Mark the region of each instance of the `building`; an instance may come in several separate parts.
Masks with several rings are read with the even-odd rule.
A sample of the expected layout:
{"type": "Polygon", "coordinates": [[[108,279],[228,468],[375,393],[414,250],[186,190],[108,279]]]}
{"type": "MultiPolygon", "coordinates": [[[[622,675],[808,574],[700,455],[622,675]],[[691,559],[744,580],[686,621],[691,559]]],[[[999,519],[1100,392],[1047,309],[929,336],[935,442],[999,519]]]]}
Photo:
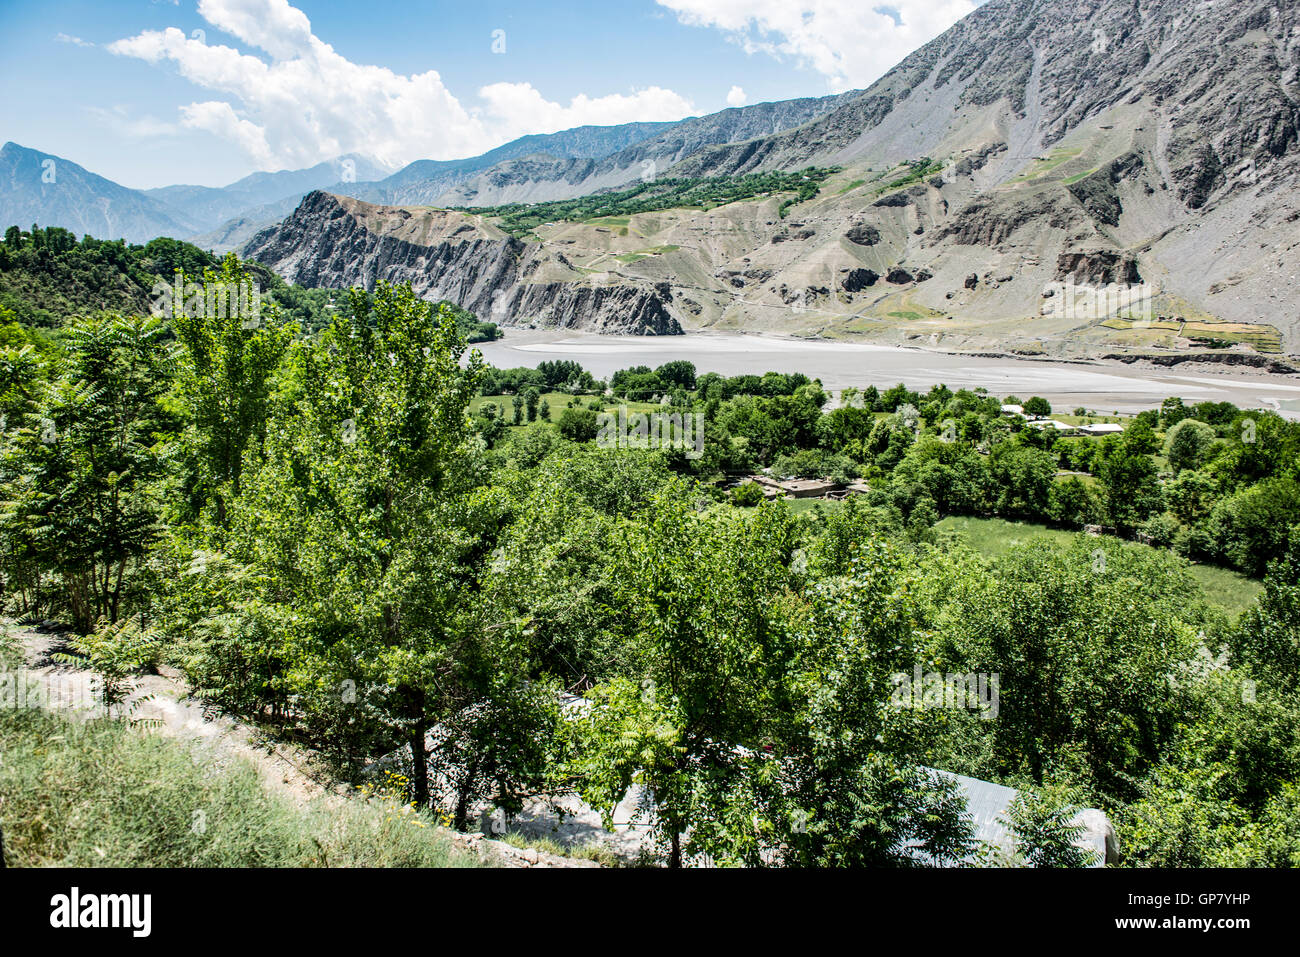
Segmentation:
{"type": "Polygon", "coordinates": [[[1123,425],[1112,423],[1100,423],[1096,424],[1079,426],[1078,431],[1084,435],[1095,436],[1100,436],[1121,434],[1124,430],[1123,425]]]}
{"type": "Polygon", "coordinates": [[[789,498],[799,499],[806,498],[818,498],[823,497],[829,493],[840,490],[841,486],[830,479],[794,479],[781,482],[779,484],[789,498]]]}
{"type": "Polygon", "coordinates": [[[1076,427],[1056,420],[1046,419],[1029,421],[1027,424],[1032,427],[1042,429],[1050,426],[1054,428],[1062,434],[1072,434],[1076,431],[1076,427]]]}

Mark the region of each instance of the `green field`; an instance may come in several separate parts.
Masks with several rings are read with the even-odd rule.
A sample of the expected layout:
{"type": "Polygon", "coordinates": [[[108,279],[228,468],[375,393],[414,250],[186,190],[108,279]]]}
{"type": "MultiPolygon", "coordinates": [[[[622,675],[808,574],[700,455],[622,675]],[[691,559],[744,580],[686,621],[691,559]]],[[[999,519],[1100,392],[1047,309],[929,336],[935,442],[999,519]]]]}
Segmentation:
{"type": "MultiPolygon", "coordinates": [[[[941,520],[936,527],[940,531],[956,532],[975,550],[988,557],[996,557],[1016,545],[1034,539],[1045,539],[1066,547],[1080,533],[1027,522],[1013,522],[996,518],[974,518],[953,516],[941,520]]],[[[1262,588],[1261,583],[1232,570],[1204,564],[1193,564],[1190,569],[1192,575],[1200,584],[1208,600],[1235,616],[1254,604],[1262,588]]]]}

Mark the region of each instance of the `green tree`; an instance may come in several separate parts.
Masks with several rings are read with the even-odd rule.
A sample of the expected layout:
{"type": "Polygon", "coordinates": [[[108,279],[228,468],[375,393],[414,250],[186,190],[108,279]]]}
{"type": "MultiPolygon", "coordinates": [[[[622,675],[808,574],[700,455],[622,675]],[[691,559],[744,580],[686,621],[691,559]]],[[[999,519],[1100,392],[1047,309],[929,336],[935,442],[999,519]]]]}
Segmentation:
{"type": "Polygon", "coordinates": [[[1045,399],[1038,396],[1033,396],[1025,402],[1023,407],[1026,414],[1036,418],[1045,418],[1051,415],[1052,408],[1049,402],[1045,399]]]}
{"type": "MultiPolygon", "coordinates": [[[[231,302],[227,309],[177,310],[171,324],[182,347],[176,386],[190,423],[185,436],[198,461],[199,475],[195,495],[200,502],[213,501],[217,526],[227,525],[227,501],[239,497],[244,457],[249,448],[258,449],[265,434],[273,376],[288,346],[293,330],[279,321],[279,308],[272,303],[263,304],[256,315],[241,315],[231,302]]],[[[239,286],[253,283],[233,254],[228,254],[218,270],[203,271],[204,289],[223,289],[233,301],[239,286]]]]}
{"type": "Polygon", "coordinates": [[[1194,419],[1187,418],[1179,421],[1167,434],[1165,445],[1165,454],[1171,467],[1177,472],[1187,469],[1196,469],[1205,464],[1209,457],[1216,438],[1215,430],[1210,426],[1194,419]]]}
{"type": "Polygon", "coordinates": [[[63,596],[76,630],[86,634],[100,618],[116,623],[130,580],[127,572],[134,562],[137,566],[159,531],[160,503],[156,483],[163,469],[162,447],[177,426],[159,402],[167,384],[165,369],[169,361],[165,329],[157,319],[128,318],[109,314],[75,323],[65,334],[66,352],[54,378],[15,437],[10,454],[7,519],[11,530],[20,532],[34,546],[37,563],[61,576],[63,596]]]}
{"type": "Polygon", "coordinates": [[[378,283],[372,297],[354,289],[320,342],[297,355],[299,389],[293,405],[269,430],[265,461],[244,488],[235,519],[241,557],[258,571],[264,601],[287,630],[284,649],[289,685],[309,707],[352,695],[379,724],[410,746],[412,798],[422,806],[430,800],[426,734],[440,719],[452,717],[481,698],[484,683],[500,669],[510,676],[510,641],[486,653],[474,609],[462,597],[473,586],[475,558],[491,512],[475,506],[469,407],[482,366],[476,352],[462,369],[464,346],[451,311],[423,302],[407,287],[378,283]]]}
{"type": "Polygon", "coordinates": [[[1107,510],[1114,525],[1125,533],[1130,532],[1161,508],[1162,502],[1157,469],[1150,456],[1123,443],[1104,460],[1098,476],[1105,492],[1107,510]]]}

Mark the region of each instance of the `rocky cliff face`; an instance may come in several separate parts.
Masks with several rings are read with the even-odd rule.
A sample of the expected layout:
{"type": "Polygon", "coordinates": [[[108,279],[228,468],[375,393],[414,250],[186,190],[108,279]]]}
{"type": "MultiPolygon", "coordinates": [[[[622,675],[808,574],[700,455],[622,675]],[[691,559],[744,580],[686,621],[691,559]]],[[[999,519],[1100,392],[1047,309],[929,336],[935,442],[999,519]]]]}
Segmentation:
{"type": "Polygon", "coordinates": [[[620,279],[596,281],[569,265],[563,256],[535,244],[529,246],[463,213],[375,205],[319,191],[309,194],[285,222],[259,232],[243,250],[245,256],[268,266],[291,282],[318,288],[373,287],[376,281],[410,282],[416,293],[430,300],[448,299],[484,318],[505,325],[532,325],[617,334],[672,335],[683,331],[672,308],[672,294],[667,284],[620,279]]]}

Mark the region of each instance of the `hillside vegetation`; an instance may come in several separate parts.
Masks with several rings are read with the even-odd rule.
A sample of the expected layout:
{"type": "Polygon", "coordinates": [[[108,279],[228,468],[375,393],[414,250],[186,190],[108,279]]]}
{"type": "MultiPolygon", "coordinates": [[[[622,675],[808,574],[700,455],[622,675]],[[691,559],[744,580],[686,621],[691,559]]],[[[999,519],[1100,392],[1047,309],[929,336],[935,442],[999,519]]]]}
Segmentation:
{"type": "MultiPolygon", "coordinates": [[[[655,795],[645,818],[660,863],[816,867],[958,864],[985,860],[960,793],[929,767],[1003,783],[1028,795],[1014,826],[1017,860],[1080,865],[1067,825],[1075,808],[1099,807],[1114,819],[1128,866],[1295,866],[1300,837],[1300,530],[1295,529],[1300,426],[1264,412],[1170,398],[1104,438],[1063,436],[1000,410],[1017,397],[897,385],[830,396],[806,375],[716,376],[685,362],[621,370],[604,383],[573,362],[547,362],[537,369],[488,369],[466,343],[453,310],[383,282],[340,295],[322,331],[305,334],[269,301],[254,324],[223,314],[73,316],[46,351],[15,341],[0,355],[0,581],[12,613],[67,622],[80,636],[73,649],[118,689],[137,672],[170,663],[207,704],[318,753],[341,780],[363,785],[396,762],[407,784],[402,799],[468,830],[487,806],[512,816],[538,795],[575,795],[608,817],[634,784],[655,795]],[[989,556],[939,536],[935,523],[952,514],[1103,528],[1108,534],[1021,543],[989,556]],[[866,489],[838,507],[800,512],[727,480],[762,467],[772,475],[865,479],[866,489]],[[1233,618],[1204,596],[1188,558],[1221,561],[1263,578],[1258,601],[1233,618]],[[650,440],[645,410],[691,422],[692,441],[650,440]]],[[[129,849],[145,807],[113,780],[89,789],[82,759],[23,743],[70,733],[11,715],[26,786],[19,822],[56,815],[58,839],[26,860],[63,860],[100,834],[129,849]],[[109,821],[69,812],[103,793],[109,821]]],[[[301,860],[296,829],[253,801],[250,824],[271,834],[267,859],[301,860]]],[[[263,852],[232,836],[229,848],[186,839],[176,846],[189,862],[235,862],[263,852]]],[[[223,808],[243,803],[237,779],[204,793],[223,808]]],[[[244,281],[245,266],[229,256],[205,281],[244,281]]],[[[164,821],[181,821],[187,784],[165,800],[164,821]]],[[[119,732],[86,725],[85,752],[119,732]]],[[[1050,415],[1050,404],[1029,396],[1025,409],[1050,415]]],[[[142,766],[167,759],[143,745],[142,766]]]]}
{"type": "Polygon", "coordinates": [[[532,203],[520,203],[463,210],[496,219],[501,228],[518,238],[527,236],[540,225],[561,221],[579,222],[682,207],[706,210],[722,204],[778,193],[793,193],[780,207],[782,217],[788,207],[817,195],[819,185],[837,169],[810,167],[796,172],[772,172],[746,175],[699,178],[656,178],[624,190],[596,193],[574,199],[532,203]]]}

